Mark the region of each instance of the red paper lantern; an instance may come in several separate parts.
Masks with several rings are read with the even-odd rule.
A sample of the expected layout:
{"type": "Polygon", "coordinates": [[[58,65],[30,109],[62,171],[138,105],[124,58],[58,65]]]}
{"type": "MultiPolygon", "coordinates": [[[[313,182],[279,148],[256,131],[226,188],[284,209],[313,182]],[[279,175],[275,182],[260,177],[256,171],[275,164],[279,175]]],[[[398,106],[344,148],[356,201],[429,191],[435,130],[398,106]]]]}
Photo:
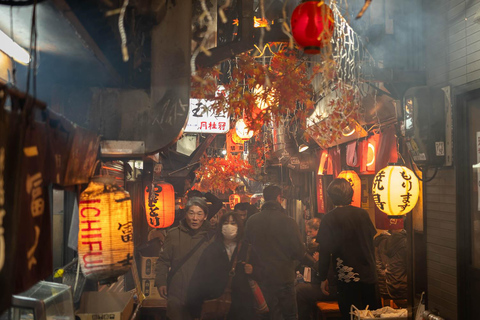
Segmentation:
{"type": "Polygon", "coordinates": [[[229,205],[232,211],[233,210],[234,210],[235,205],[241,202],[241,200],[240,195],[236,194],[233,194],[229,196],[229,205]]]}
{"type": "Polygon", "coordinates": [[[361,180],[358,175],[354,170],[345,170],[341,172],[340,172],[337,178],[342,178],[346,180],[350,183],[352,187],[354,192],[352,201],[353,200],[351,204],[352,206],[361,207],[361,180]]]}
{"type": "Polygon", "coordinates": [[[320,49],[326,45],[330,40],[333,34],[334,28],[334,16],[332,10],[322,1],[306,1],[295,8],[292,14],[291,23],[292,34],[298,45],[303,48],[304,52],[308,54],[316,54],[320,53],[320,49]]]}
{"type": "Polygon", "coordinates": [[[151,228],[165,228],[170,226],[173,224],[175,217],[175,198],[174,189],[172,185],[165,182],[155,182],[153,185],[153,189],[151,193],[152,184],[147,185],[145,189],[145,205],[147,222],[151,228]]]}

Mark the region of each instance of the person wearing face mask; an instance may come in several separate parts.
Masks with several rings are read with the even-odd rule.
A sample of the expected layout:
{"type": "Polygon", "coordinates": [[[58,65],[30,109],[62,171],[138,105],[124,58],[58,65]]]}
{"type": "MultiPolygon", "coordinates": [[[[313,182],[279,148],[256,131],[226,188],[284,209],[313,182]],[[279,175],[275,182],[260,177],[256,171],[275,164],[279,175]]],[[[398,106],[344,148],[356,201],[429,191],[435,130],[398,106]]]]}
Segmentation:
{"type": "Polygon", "coordinates": [[[228,212],[221,217],[219,221],[216,235],[214,240],[205,250],[202,255],[194,272],[187,294],[187,306],[191,314],[195,318],[200,318],[201,314],[202,303],[206,300],[215,299],[222,295],[226,288],[233,262],[236,258],[235,274],[232,280],[231,289],[232,304],[226,319],[232,320],[233,319],[256,319],[254,307],[254,298],[248,282],[248,277],[258,281],[259,270],[256,263],[257,259],[253,252],[246,243],[242,241],[244,231],[242,220],[237,213],[232,212],[228,212]]]}
{"type": "Polygon", "coordinates": [[[185,306],[186,297],[191,278],[197,264],[203,252],[208,245],[208,232],[210,228],[210,223],[205,223],[208,213],[208,208],[206,202],[201,198],[193,197],[188,202],[185,209],[186,214],[177,227],[170,229],[166,237],[163,248],[156,265],[156,273],[155,284],[161,296],[168,300],[167,309],[167,315],[170,320],[187,320],[192,318],[185,306]]]}

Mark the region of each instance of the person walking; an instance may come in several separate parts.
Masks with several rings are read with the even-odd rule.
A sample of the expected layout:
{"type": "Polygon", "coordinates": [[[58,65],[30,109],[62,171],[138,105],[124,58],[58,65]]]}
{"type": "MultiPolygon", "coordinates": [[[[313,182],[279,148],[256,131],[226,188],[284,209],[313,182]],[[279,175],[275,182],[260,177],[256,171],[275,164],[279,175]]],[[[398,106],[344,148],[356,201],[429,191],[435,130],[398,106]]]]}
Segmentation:
{"type": "Polygon", "coordinates": [[[231,320],[250,320],[255,319],[254,299],[253,294],[248,281],[250,276],[253,280],[258,280],[259,269],[256,264],[256,258],[249,248],[249,245],[243,241],[244,229],[241,217],[237,213],[229,212],[221,216],[217,229],[215,240],[205,249],[194,272],[187,294],[187,305],[191,313],[194,318],[200,318],[202,314],[202,303],[206,300],[214,299],[219,297],[224,293],[231,274],[232,276],[230,287],[231,293],[231,307],[226,319],[231,320]]]}
{"type": "Polygon", "coordinates": [[[259,283],[270,311],[264,318],[277,319],[292,320],[297,319],[297,308],[295,292],[295,267],[294,262],[304,259],[306,251],[297,223],[291,218],[287,216],[285,209],[281,206],[282,198],[282,191],[280,187],[271,185],[264,188],[263,193],[265,203],[259,213],[255,214],[248,219],[246,227],[246,238],[259,258],[263,270],[259,283]]]}
{"type": "Polygon", "coordinates": [[[208,213],[207,203],[201,198],[193,197],[188,201],[185,209],[186,213],[185,218],[181,220],[178,227],[170,229],[166,237],[163,248],[156,265],[156,274],[155,283],[161,296],[168,300],[167,309],[167,315],[170,320],[188,320],[192,318],[185,305],[187,292],[191,277],[200,258],[204,250],[208,245],[208,232],[210,228],[210,223],[205,223],[208,213]]]}
{"type": "Polygon", "coordinates": [[[321,283],[321,290],[325,295],[329,295],[327,276],[331,259],[336,262],[338,301],[343,320],[349,320],[351,304],[360,309],[365,309],[368,305],[371,310],[379,308],[381,304],[377,289],[377,279],[373,239],[376,232],[367,212],[363,209],[351,205],[353,194],[353,189],[348,181],[338,177],[332,181],[327,189],[327,193],[336,208],[326,214],[322,220],[317,237],[317,242],[319,246],[319,272],[321,283]]]}

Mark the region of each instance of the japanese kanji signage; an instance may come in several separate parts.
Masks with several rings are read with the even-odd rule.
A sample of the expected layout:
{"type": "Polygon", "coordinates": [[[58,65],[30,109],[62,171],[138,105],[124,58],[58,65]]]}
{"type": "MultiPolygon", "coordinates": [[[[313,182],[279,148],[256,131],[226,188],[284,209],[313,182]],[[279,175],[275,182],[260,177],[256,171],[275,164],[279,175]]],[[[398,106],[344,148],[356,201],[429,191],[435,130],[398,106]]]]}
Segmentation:
{"type": "Polygon", "coordinates": [[[207,100],[201,99],[190,99],[190,103],[188,120],[184,132],[199,133],[225,133],[229,131],[230,127],[230,122],[228,114],[223,114],[217,115],[210,111],[211,102],[207,100]]]}

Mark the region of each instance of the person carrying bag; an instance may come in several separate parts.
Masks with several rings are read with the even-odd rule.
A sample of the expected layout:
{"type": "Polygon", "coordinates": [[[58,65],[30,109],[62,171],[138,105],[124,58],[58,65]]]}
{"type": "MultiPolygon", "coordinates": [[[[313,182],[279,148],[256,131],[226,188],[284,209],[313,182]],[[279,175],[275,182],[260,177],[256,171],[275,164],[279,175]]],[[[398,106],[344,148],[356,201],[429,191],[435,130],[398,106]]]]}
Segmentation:
{"type": "MultiPolygon", "coordinates": [[[[250,277],[248,277],[248,281],[254,298],[254,305],[256,313],[261,314],[263,314],[269,312],[269,309],[265,299],[262,291],[257,282],[250,277]]],[[[251,248],[251,245],[249,244],[248,246],[246,260],[245,258],[245,262],[247,265],[250,257],[251,248]]]]}
{"type": "Polygon", "coordinates": [[[220,297],[213,299],[204,301],[202,305],[201,319],[225,319],[230,309],[232,301],[231,296],[232,292],[231,287],[233,278],[235,275],[235,270],[237,262],[238,253],[241,248],[241,243],[239,243],[232,265],[232,267],[229,273],[229,277],[227,285],[223,293],[220,297]]]}
{"type": "Polygon", "coordinates": [[[248,280],[253,276],[256,280],[261,273],[261,267],[256,263],[257,259],[252,251],[251,263],[247,257],[248,245],[243,240],[243,223],[237,213],[230,212],[223,215],[220,219],[215,239],[205,250],[197,265],[188,289],[186,306],[192,317],[198,319],[205,319],[249,320],[257,319],[254,297],[248,280]]]}

